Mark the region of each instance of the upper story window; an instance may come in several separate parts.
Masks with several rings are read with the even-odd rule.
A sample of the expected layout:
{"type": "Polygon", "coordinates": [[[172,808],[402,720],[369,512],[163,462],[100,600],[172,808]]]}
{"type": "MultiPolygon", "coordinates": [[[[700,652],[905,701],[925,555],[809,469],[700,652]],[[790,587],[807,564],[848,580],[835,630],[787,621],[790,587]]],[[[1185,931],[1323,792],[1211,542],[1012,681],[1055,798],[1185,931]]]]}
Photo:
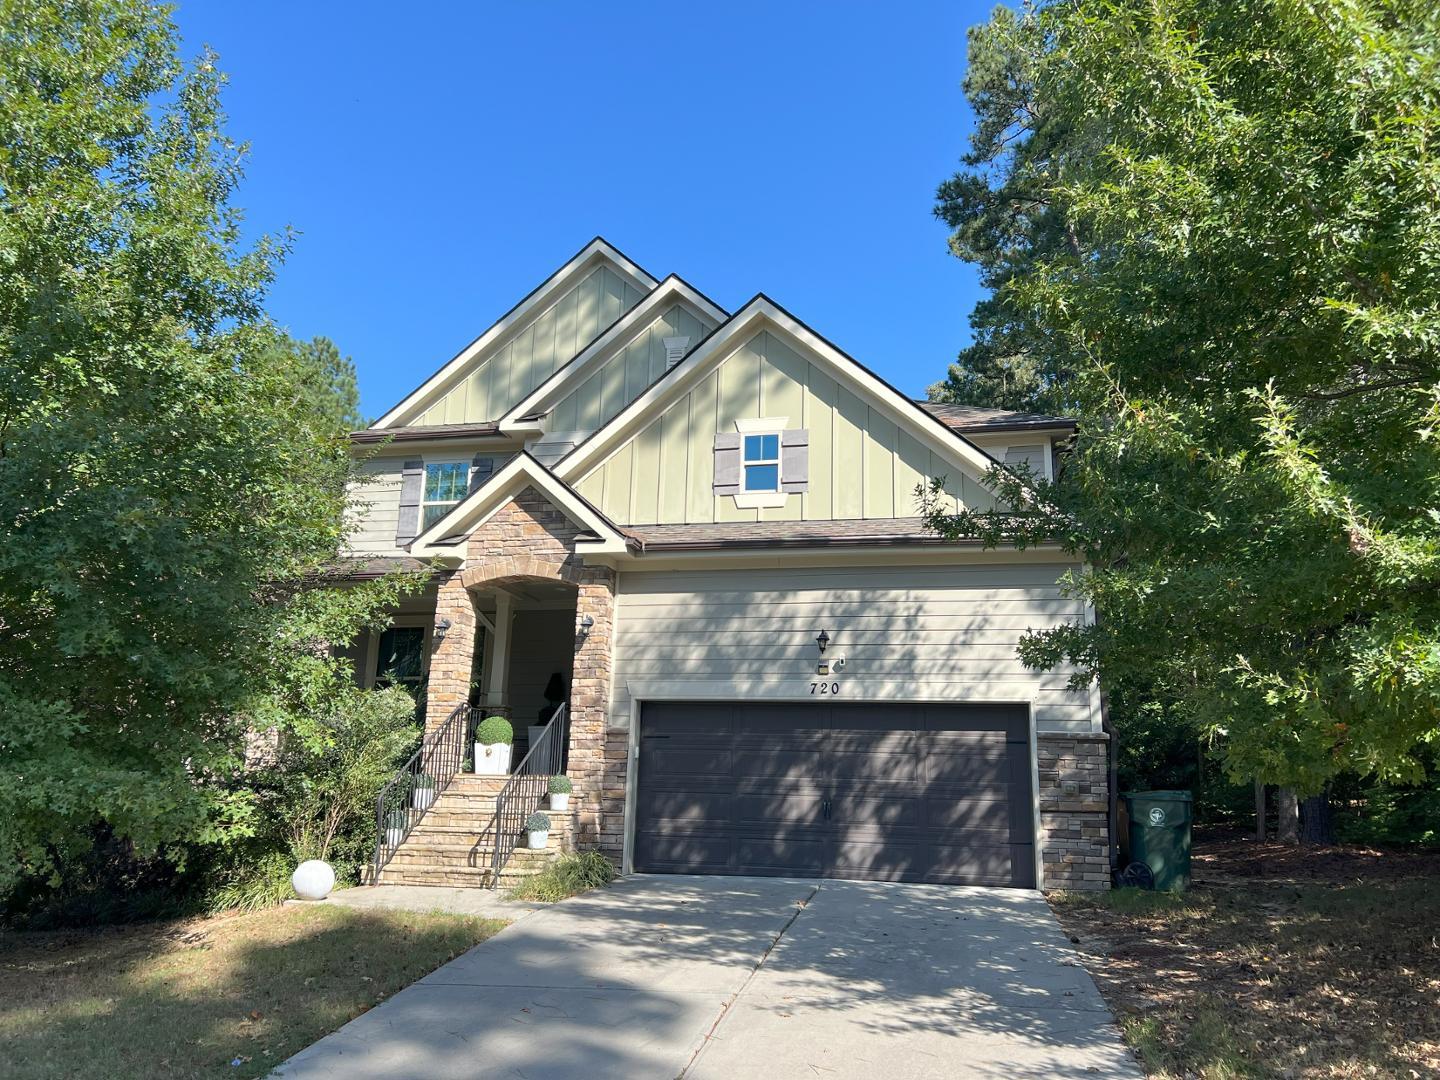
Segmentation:
{"type": "Polygon", "coordinates": [[[426,463],[422,505],[422,522],[421,531],[428,528],[447,513],[466,496],[468,488],[468,464],[464,462],[444,462],[440,463],[426,463]]]}
{"type": "Polygon", "coordinates": [[[749,492],[778,492],[780,488],[780,433],[761,434],[748,434],[743,437],[742,449],[743,479],[742,490],[749,492]]]}

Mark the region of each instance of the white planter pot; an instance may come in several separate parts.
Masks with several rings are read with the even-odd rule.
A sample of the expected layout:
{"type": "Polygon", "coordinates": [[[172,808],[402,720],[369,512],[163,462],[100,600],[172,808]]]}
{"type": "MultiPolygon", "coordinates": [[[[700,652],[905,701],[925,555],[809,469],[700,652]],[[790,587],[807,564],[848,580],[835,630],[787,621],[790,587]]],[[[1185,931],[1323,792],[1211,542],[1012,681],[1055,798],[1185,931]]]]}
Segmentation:
{"type": "Polygon", "coordinates": [[[403,842],[405,838],[405,829],[389,828],[386,831],[386,840],[387,846],[393,849],[398,848],[403,842]]]}
{"type": "Polygon", "coordinates": [[[549,797],[550,803],[550,809],[557,811],[563,811],[568,810],[570,797],[570,793],[550,793],[549,797]]]}
{"type": "Polygon", "coordinates": [[[548,830],[546,831],[532,831],[528,832],[528,848],[532,850],[541,850],[546,848],[548,843],[548,830]]]}
{"type": "Polygon", "coordinates": [[[512,748],[512,744],[483,744],[476,742],[474,746],[474,772],[480,775],[504,775],[509,774],[512,748]]]}
{"type": "Polygon", "coordinates": [[[322,860],[308,860],[300,864],[292,875],[291,884],[298,897],[305,900],[323,900],[335,886],[335,876],[332,867],[322,860]]]}
{"type": "Polygon", "coordinates": [[[434,788],[416,788],[412,790],[412,806],[417,809],[423,810],[427,809],[434,803],[436,796],[436,792],[434,788]]]}

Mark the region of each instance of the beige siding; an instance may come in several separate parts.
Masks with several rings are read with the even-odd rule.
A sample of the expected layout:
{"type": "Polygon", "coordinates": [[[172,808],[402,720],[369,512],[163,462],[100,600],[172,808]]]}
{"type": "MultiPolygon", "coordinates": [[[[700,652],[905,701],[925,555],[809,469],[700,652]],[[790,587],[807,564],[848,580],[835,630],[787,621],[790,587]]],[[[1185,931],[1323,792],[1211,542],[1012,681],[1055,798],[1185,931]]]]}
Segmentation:
{"type": "Polygon", "coordinates": [[[590,343],[596,336],[642,299],[644,294],[607,267],[601,265],[525,327],[517,331],[415,419],[406,422],[416,425],[495,421],[590,343]]]}
{"type": "MultiPolygon", "coordinates": [[[[449,451],[425,450],[375,456],[356,464],[356,478],[350,488],[351,505],[348,514],[351,527],[348,538],[349,550],[356,555],[391,556],[406,554],[395,545],[402,471],[405,460],[452,461],[472,462],[477,448],[473,445],[449,451]]],[[[507,451],[490,455],[497,472],[512,455],[507,451]]]]}
{"type": "Polygon", "coordinates": [[[577,487],[612,519],[623,524],[683,523],[770,520],[819,520],[906,517],[919,513],[915,487],[935,476],[945,476],[949,493],[973,507],[987,508],[994,502],[976,479],[932,454],[922,443],[767,330],[740,346],[703,380],[641,433],[588,473],[577,487]],[[784,416],[788,427],[809,429],[809,492],[790,496],[784,507],[762,510],[736,508],[734,498],[713,495],[713,443],[716,433],[735,431],[735,420],[784,416]]]}
{"type": "Polygon", "coordinates": [[[677,303],[661,315],[593,373],[572,393],[558,403],[551,412],[549,429],[556,431],[593,431],[612,418],[665,371],[666,359],[663,338],[670,336],[689,336],[691,348],[713,329],[714,325],[687,306],[677,303]]]}
{"type": "Polygon", "coordinates": [[[631,715],[632,700],[647,695],[754,700],[808,698],[819,654],[813,639],[822,627],[832,636],[827,657],[845,656],[847,666],[830,681],[840,685],[839,700],[977,700],[1033,702],[1039,731],[1089,731],[1099,726],[1092,693],[1067,690],[1068,671],[1034,672],[1023,668],[1015,653],[1022,633],[1085,618],[1083,605],[1062,596],[1057,583],[1064,565],[1037,564],[738,570],[624,573],[620,576],[614,658],[613,722],[622,727],[631,715]]]}

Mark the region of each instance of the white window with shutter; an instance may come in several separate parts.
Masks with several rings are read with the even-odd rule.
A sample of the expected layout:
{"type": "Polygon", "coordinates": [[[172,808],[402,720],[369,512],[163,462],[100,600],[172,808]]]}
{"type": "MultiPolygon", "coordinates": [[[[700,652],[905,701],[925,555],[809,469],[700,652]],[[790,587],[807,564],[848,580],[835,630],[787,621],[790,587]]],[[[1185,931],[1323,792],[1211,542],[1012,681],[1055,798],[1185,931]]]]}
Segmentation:
{"type": "Polygon", "coordinates": [[[462,461],[426,462],[422,500],[421,531],[426,530],[446,514],[463,499],[468,492],[469,463],[462,461]]]}
{"type": "Polygon", "coordinates": [[[714,491],[718,496],[733,497],[738,508],[761,508],[784,507],[790,495],[808,491],[808,432],[804,429],[788,429],[786,416],[736,421],[736,433],[722,432],[715,437],[715,468],[714,491]]]}

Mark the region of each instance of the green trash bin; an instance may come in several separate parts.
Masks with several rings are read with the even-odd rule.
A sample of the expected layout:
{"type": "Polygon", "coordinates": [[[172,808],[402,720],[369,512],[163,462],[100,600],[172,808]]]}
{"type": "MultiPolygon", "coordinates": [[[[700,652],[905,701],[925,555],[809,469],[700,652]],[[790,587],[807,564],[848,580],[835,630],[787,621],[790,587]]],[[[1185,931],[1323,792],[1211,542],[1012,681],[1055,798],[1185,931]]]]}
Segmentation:
{"type": "Polygon", "coordinates": [[[1191,827],[1193,798],[1189,791],[1149,791],[1122,794],[1129,821],[1128,832],[1131,861],[1148,865],[1153,877],[1155,889],[1161,891],[1184,891],[1188,886],[1190,878],[1191,827]]]}

